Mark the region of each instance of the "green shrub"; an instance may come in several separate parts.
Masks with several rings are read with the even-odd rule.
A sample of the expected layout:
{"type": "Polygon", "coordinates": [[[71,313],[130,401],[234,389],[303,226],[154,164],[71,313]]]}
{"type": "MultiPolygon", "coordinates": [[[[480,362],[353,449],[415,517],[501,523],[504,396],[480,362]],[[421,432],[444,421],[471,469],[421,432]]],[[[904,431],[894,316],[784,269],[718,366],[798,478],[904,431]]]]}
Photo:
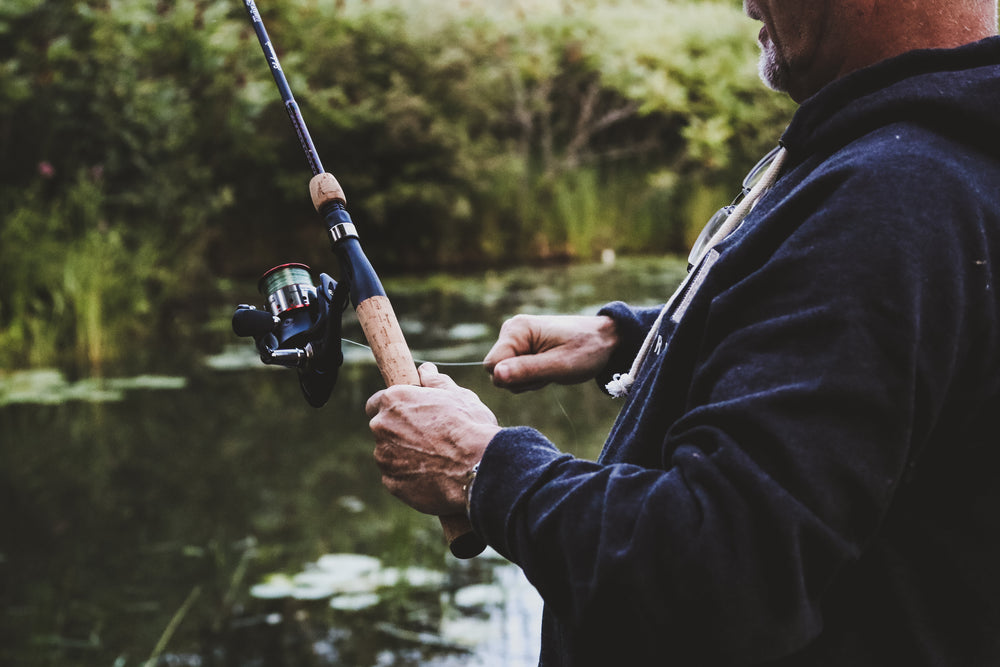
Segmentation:
{"type": "MultiPolygon", "coordinates": [[[[517,4],[482,0],[271,0],[260,8],[327,170],[339,177],[372,262],[381,272],[554,259],[592,258],[606,247],[621,252],[684,252],[690,218],[702,219],[779,134],[792,106],[756,82],[753,26],[734,2],[520,0],[517,4]]],[[[96,366],[121,354],[124,338],[152,331],[188,331],[193,321],[180,318],[215,276],[252,279],[272,264],[301,260],[331,272],[333,260],[307,193],[309,172],[241,3],[230,0],[80,0],[10,0],[0,10],[0,364],[44,364],[68,350],[77,364],[96,366]]]]}

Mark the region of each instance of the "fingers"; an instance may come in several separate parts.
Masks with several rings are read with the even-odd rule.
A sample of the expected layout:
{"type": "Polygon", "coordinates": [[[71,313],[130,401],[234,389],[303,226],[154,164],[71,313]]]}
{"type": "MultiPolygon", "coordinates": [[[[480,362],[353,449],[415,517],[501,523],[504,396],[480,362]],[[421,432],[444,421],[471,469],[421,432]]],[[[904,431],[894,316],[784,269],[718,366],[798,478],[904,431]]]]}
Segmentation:
{"type": "Polygon", "coordinates": [[[365,408],[366,415],[370,419],[375,417],[378,413],[380,411],[384,392],[384,390],[377,392],[370,397],[366,403],[365,408]]]}
{"type": "MultiPolygon", "coordinates": [[[[418,369],[418,374],[423,388],[436,388],[443,389],[458,388],[457,384],[447,375],[439,373],[435,365],[431,363],[424,363],[418,369]]],[[[366,415],[370,418],[376,417],[388,400],[387,392],[408,392],[413,388],[409,385],[398,385],[377,392],[370,397],[366,403],[365,408],[366,415]]]]}
{"type": "Polygon", "coordinates": [[[484,359],[483,364],[484,368],[492,377],[494,385],[516,393],[540,388],[548,384],[548,380],[537,376],[540,365],[537,361],[538,354],[536,329],[539,322],[538,316],[518,315],[503,323],[498,339],[484,359]]]}
{"type": "Polygon", "coordinates": [[[536,355],[506,359],[496,364],[492,371],[492,381],[495,386],[517,393],[539,389],[549,384],[550,380],[542,375],[538,369],[545,364],[540,364],[536,355]]]}
{"type": "Polygon", "coordinates": [[[491,374],[495,373],[497,364],[501,362],[505,359],[516,357],[518,353],[506,339],[500,337],[487,354],[483,361],[484,369],[491,374]]]}
{"type": "Polygon", "coordinates": [[[377,392],[367,402],[365,408],[375,440],[374,459],[382,475],[383,485],[394,495],[421,512],[440,515],[461,512],[465,501],[463,486],[468,470],[482,457],[482,453],[500,428],[494,415],[472,391],[458,386],[451,378],[438,372],[433,364],[424,364],[418,370],[422,386],[398,385],[377,392]]]}
{"type": "Polygon", "coordinates": [[[532,317],[525,315],[517,315],[503,323],[498,339],[484,359],[483,364],[488,373],[493,373],[497,364],[503,360],[534,352],[531,345],[532,331],[532,317]]]}
{"type": "MultiPolygon", "coordinates": [[[[434,364],[426,363],[417,368],[421,386],[405,385],[397,385],[378,391],[369,398],[365,405],[365,413],[372,422],[372,429],[376,428],[376,418],[383,413],[402,411],[408,413],[418,406],[423,406],[426,412],[439,411],[461,411],[468,419],[489,423],[496,423],[496,418],[473,391],[458,385],[450,376],[438,372],[434,364]]],[[[407,414],[408,419],[417,415],[407,414]]]]}
{"type": "Polygon", "coordinates": [[[457,388],[458,386],[451,377],[438,371],[436,366],[432,363],[423,363],[418,369],[418,373],[423,387],[429,387],[445,389],[457,388]]]}
{"type": "Polygon", "coordinates": [[[518,315],[504,323],[497,342],[484,360],[484,367],[492,375],[494,385],[516,392],[539,388],[553,382],[563,384],[574,384],[594,378],[608,362],[613,351],[618,346],[618,335],[614,321],[606,316],[530,316],[518,315]]]}

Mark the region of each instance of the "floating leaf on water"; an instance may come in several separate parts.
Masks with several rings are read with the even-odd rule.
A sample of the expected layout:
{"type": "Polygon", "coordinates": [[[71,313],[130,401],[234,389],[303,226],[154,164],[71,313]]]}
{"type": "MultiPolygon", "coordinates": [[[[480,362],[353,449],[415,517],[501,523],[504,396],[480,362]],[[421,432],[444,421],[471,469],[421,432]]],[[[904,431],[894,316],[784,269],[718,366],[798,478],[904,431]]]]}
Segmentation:
{"type": "Polygon", "coordinates": [[[92,402],[115,402],[123,400],[125,392],[110,386],[106,380],[91,378],[67,385],[62,395],[63,400],[76,400],[92,402]]]}
{"type": "Polygon", "coordinates": [[[414,566],[403,568],[386,568],[380,573],[378,578],[381,586],[392,586],[403,584],[416,588],[430,588],[443,586],[447,579],[447,575],[439,571],[414,566]]]}
{"type": "Polygon", "coordinates": [[[294,587],[289,597],[298,600],[320,600],[331,597],[340,591],[340,587],[336,586],[327,585],[327,581],[304,579],[300,575],[296,575],[294,579],[294,587]]]}
{"type": "Polygon", "coordinates": [[[431,588],[444,586],[448,578],[445,573],[427,568],[415,567],[398,568],[394,567],[384,568],[379,558],[358,554],[327,554],[307,566],[303,571],[292,576],[282,575],[271,575],[262,583],[251,588],[251,595],[260,598],[290,598],[302,600],[313,600],[336,596],[343,599],[330,606],[344,605],[341,609],[356,604],[368,607],[378,602],[377,590],[402,584],[415,588],[431,588]]]}
{"type": "Polygon", "coordinates": [[[283,574],[274,574],[267,577],[264,582],[253,586],[250,591],[251,596],[260,599],[279,599],[293,596],[295,589],[295,585],[291,578],[283,574]]]}
{"type": "Polygon", "coordinates": [[[331,608],[341,611],[357,611],[375,606],[380,602],[380,597],[374,593],[356,593],[352,594],[335,595],[331,600],[329,604],[331,608]]]}
{"type": "Polygon", "coordinates": [[[339,554],[327,554],[320,557],[314,565],[317,569],[346,576],[360,576],[381,569],[382,565],[380,559],[372,556],[357,554],[343,553],[339,554]]]}
{"type": "Polygon", "coordinates": [[[73,383],[68,382],[62,372],[56,369],[36,369],[0,375],[0,405],[19,403],[46,404],[57,404],[69,401],[104,402],[111,402],[123,400],[126,391],[137,389],[183,389],[188,381],[182,377],[143,375],[132,378],[86,378],[73,383]]]}
{"type": "Polygon", "coordinates": [[[321,557],[316,563],[308,565],[304,571],[295,575],[292,579],[295,586],[294,597],[298,599],[319,599],[337,594],[372,592],[379,586],[377,577],[382,568],[381,561],[374,557],[358,554],[329,554],[321,557]]]}
{"type": "Polygon", "coordinates": [[[247,343],[226,345],[221,353],[205,357],[204,363],[210,368],[219,371],[232,371],[255,370],[263,368],[270,369],[280,369],[280,367],[267,365],[261,362],[259,354],[251,343],[247,343]]]}
{"type": "Polygon", "coordinates": [[[187,385],[187,378],[174,376],[142,375],[130,378],[117,378],[108,380],[108,386],[113,389],[118,390],[150,389],[151,390],[175,390],[184,389],[187,385]]]}
{"type": "Polygon", "coordinates": [[[8,374],[0,374],[0,405],[14,403],[58,403],[62,401],[61,395],[68,384],[60,371],[52,369],[38,369],[40,370],[21,371],[8,374]]]}
{"type": "Polygon", "coordinates": [[[343,593],[365,592],[371,588],[363,579],[349,576],[343,576],[336,573],[317,570],[311,570],[293,575],[295,588],[292,597],[299,599],[320,599],[343,593]]]}

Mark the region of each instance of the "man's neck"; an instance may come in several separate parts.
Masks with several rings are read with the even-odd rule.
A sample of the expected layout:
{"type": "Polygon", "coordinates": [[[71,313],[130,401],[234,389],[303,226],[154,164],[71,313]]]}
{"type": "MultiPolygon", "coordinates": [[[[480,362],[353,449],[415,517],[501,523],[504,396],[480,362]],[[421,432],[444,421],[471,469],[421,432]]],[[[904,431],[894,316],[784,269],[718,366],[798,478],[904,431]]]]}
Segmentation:
{"type": "MultiPolygon", "coordinates": [[[[825,76],[819,72],[815,72],[822,80],[813,82],[812,90],[790,91],[793,98],[800,101],[827,83],[855,71],[913,50],[956,47],[997,35],[997,8],[994,2],[969,2],[965,0],[942,0],[938,2],[915,3],[911,0],[857,0],[842,20],[846,21],[848,15],[853,17],[842,34],[847,38],[827,45],[831,51],[825,59],[829,67],[825,76]]],[[[808,81],[804,83],[806,88],[810,88],[808,81]]]]}

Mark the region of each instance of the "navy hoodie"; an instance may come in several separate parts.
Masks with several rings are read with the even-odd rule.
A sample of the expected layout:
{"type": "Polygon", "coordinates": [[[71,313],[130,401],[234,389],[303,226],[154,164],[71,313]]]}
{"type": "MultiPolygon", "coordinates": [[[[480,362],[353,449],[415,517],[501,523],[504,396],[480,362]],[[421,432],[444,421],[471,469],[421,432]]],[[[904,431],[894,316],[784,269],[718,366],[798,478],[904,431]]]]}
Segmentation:
{"type": "MultiPolygon", "coordinates": [[[[1000,300],[1000,37],[956,49],[911,52],[833,82],[799,108],[782,139],[789,156],[780,178],[738,229],[719,245],[711,268],[659,329],[660,349],[646,358],[598,462],[574,459],[529,427],[503,429],[487,449],[472,493],[472,524],[499,552],[520,566],[545,600],[541,665],[579,665],[982,666],[1000,664],[1000,300]]],[[[607,373],[626,371],[657,312],[614,303],[601,310],[615,319],[623,340],[607,373]]]]}

